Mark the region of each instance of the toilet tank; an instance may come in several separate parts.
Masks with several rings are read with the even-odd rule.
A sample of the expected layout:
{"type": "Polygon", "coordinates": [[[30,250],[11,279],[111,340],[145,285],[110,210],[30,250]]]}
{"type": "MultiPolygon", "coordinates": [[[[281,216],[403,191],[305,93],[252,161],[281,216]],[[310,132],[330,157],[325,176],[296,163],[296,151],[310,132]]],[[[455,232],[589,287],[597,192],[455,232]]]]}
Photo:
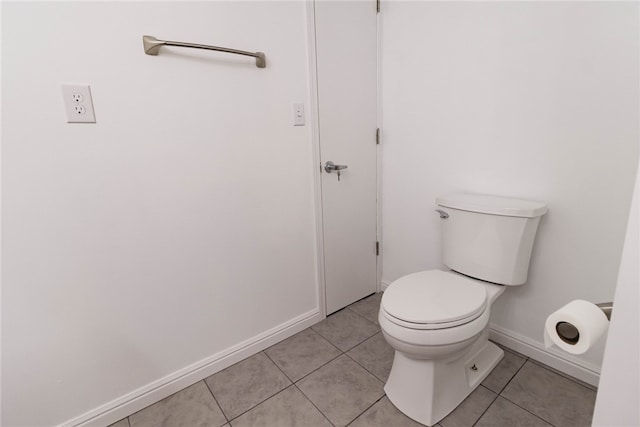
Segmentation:
{"type": "Polygon", "coordinates": [[[472,194],[453,194],[435,199],[441,211],[442,251],[443,263],[451,269],[471,277],[503,285],[520,285],[526,282],[532,249],[540,217],[546,213],[547,209],[545,204],[541,202],[495,196],[472,194]]]}

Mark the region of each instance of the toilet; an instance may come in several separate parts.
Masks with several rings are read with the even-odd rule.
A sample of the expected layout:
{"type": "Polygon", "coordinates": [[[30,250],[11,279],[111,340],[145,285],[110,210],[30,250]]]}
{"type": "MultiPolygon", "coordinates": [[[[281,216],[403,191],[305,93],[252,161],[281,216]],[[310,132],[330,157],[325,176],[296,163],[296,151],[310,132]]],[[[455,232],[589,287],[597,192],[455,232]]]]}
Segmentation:
{"type": "Polygon", "coordinates": [[[520,199],[474,194],[454,194],[437,198],[438,211],[440,215],[442,261],[448,270],[429,270],[409,274],[393,281],[383,293],[379,314],[379,322],[384,338],[395,350],[392,370],[384,388],[389,400],[408,417],[431,427],[446,416],[468,396],[492,370],[504,356],[504,351],[488,340],[488,326],[491,305],[510,286],[519,286],[526,282],[532,249],[540,218],[548,211],[544,203],[520,199]]]}

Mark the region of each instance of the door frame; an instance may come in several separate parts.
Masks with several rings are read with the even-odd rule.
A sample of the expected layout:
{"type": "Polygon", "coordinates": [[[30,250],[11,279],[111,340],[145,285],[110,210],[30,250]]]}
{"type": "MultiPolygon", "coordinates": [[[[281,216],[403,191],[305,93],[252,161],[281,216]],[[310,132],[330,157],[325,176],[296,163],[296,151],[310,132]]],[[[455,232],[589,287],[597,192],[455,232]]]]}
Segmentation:
{"type": "MultiPolygon", "coordinates": [[[[326,300],[326,286],[324,249],[324,226],[322,202],[321,148],[319,130],[319,106],[316,37],[315,14],[315,0],[305,0],[309,79],[309,106],[308,123],[310,127],[312,143],[312,162],[315,224],[317,288],[318,307],[320,315],[323,319],[327,317],[326,300]]],[[[380,145],[376,145],[376,229],[377,239],[380,243],[380,251],[376,259],[376,292],[381,292],[382,262],[382,235],[381,176],[382,166],[380,145]]],[[[382,110],[381,105],[381,50],[380,13],[376,17],[377,85],[376,104],[376,126],[380,128],[382,110]]],[[[372,7],[375,7],[375,0],[371,0],[372,7]]]]}
{"type": "Polygon", "coordinates": [[[317,69],[316,34],[314,0],[305,0],[308,61],[309,73],[309,106],[308,123],[311,127],[313,183],[316,261],[317,285],[316,289],[318,304],[318,309],[322,319],[326,318],[326,305],[325,292],[326,288],[324,252],[322,199],[321,172],[319,167],[321,160],[319,130],[318,78],[317,69]]]}
{"type": "Polygon", "coordinates": [[[380,292],[383,290],[382,285],[383,235],[382,216],[382,146],[384,137],[382,127],[383,118],[382,97],[382,92],[383,88],[382,81],[382,35],[383,29],[381,23],[382,8],[384,3],[380,0],[373,0],[377,4],[376,25],[376,61],[377,59],[376,71],[377,75],[376,100],[377,113],[376,118],[376,123],[378,130],[378,138],[376,147],[377,159],[376,173],[377,181],[376,185],[377,203],[377,214],[376,218],[377,230],[377,240],[379,243],[379,252],[377,258],[376,292],[380,292]]]}

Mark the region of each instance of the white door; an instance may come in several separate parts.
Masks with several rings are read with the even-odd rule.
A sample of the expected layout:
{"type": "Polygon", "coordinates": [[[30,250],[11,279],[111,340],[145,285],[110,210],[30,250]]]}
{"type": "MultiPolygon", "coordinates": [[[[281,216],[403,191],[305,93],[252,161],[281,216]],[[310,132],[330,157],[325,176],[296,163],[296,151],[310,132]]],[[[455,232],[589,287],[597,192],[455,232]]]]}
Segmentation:
{"type": "Polygon", "coordinates": [[[377,29],[375,1],[315,1],[320,151],[322,166],[322,194],[327,315],[377,291],[376,253],[377,183],[376,109],[377,71],[377,29]],[[327,173],[323,166],[330,161],[348,168],[337,172],[327,173]]]}

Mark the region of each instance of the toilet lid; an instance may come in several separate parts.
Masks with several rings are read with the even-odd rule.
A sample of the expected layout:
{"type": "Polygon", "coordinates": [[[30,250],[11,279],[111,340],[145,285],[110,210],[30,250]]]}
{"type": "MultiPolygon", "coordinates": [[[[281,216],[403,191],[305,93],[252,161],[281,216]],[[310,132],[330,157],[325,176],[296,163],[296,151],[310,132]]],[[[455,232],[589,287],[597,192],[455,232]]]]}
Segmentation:
{"type": "Polygon", "coordinates": [[[486,306],[487,296],[485,287],[480,283],[472,279],[453,273],[437,270],[430,270],[407,275],[395,281],[385,290],[381,303],[382,307],[389,315],[406,322],[421,324],[448,324],[466,319],[472,320],[481,314],[486,306]]]}

